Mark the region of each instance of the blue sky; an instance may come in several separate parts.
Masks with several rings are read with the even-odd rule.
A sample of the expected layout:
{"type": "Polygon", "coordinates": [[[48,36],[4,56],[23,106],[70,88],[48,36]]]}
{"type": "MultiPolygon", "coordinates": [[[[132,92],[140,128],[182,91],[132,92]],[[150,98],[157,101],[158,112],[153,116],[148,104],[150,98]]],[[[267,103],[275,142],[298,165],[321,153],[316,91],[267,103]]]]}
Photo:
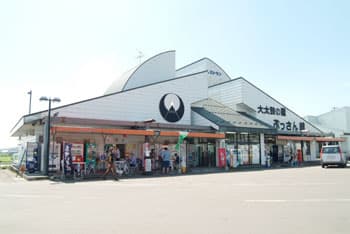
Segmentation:
{"type": "Polygon", "coordinates": [[[38,98],[44,95],[61,97],[63,104],[101,95],[113,80],[126,70],[136,65],[138,50],[142,51],[146,58],[163,51],[173,49],[177,51],[177,68],[204,57],[209,57],[217,63],[233,78],[242,76],[300,115],[318,115],[328,111],[335,107],[349,106],[350,86],[350,30],[349,1],[219,1],[100,1],[0,1],[0,54],[1,106],[3,111],[0,124],[0,148],[17,144],[14,139],[9,140],[9,132],[22,115],[28,113],[29,97],[26,92],[33,90],[32,111],[46,110],[48,103],[39,103],[38,98]]]}

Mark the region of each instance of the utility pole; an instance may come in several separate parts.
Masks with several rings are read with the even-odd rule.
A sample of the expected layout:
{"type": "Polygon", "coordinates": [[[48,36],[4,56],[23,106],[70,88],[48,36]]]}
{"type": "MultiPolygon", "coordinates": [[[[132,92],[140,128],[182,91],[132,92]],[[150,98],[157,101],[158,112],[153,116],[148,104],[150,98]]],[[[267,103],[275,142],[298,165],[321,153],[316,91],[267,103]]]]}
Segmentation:
{"type": "Polygon", "coordinates": [[[31,114],[31,106],[32,94],[32,90],[30,90],[27,94],[31,95],[30,96],[29,105],[29,114],[31,114]]]}

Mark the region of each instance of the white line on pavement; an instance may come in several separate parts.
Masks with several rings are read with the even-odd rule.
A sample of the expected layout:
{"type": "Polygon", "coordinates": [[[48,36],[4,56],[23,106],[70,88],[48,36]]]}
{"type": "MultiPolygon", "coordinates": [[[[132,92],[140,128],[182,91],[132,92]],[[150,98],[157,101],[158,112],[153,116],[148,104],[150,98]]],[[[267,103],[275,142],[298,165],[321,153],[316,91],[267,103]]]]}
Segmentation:
{"type": "Polygon", "coordinates": [[[279,186],[277,187],[284,186],[293,186],[291,187],[300,186],[311,186],[328,185],[338,185],[341,183],[326,183],[328,182],[322,183],[318,183],[319,182],[315,183],[242,183],[230,184],[233,186],[240,186],[253,187],[257,187],[274,186],[279,186]]]}
{"type": "Polygon", "coordinates": [[[320,199],[314,198],[316,199],[298,199],[300,200],[293,199],[289,200],[275,199],[258,199],[244,200],[244,202],[249,203],[285,203],[289,202],[294,203],[298,203],[316,202],[350,202],[350,198],[331,199],[320,199]]]}
{"type": "Polygon", "coordinates": [[[52,195],[42,195],[26,194],[2,194],[1,193],[0,198],[45,198],[43,197],[47,198],[51,198],[62,199],[64,198],[64,196],[52,195]]]}
{"type": "Polygon", "coordinates": [[[278,203],[287,202],[287,200],[279,200],[275,199],[277,200],[245,200],[245,202],[252,203],[278,203]]]}

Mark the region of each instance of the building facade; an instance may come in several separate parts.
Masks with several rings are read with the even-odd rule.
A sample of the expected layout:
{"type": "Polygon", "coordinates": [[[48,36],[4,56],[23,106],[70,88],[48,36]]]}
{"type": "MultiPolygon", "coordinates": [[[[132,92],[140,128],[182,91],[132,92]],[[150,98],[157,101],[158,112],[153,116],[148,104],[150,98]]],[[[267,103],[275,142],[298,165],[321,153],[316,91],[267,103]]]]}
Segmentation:
{"type": "Polygon", "coordinates": [[[344,107],[340,108],[336,108],[326,113],[322,114],[318,116],[307,116],[304,118],[316,126],[329,136],[343,139],[344,141],[340,142],[342,149],[349,159],[350,155],[350,107],[344,107]]]}
{"type": "MultiPolygon", "coordinates": [[[[180,153],[184,166],[188,169],[199,167],[219,167],[247,165],[264,165],[270,160],[274,163],[283,163],[299,150],[303,155],[303,161],[316,160],[319,151],[317,142],[325,140],[323,132],[313,124],[301,117],[242,77],[231,79],[223,69],[210,59],[204,58],[176,70],[175,65],[175,51],[166,51],[147,60],[137,67],[128,71],[111,84],[104,95],[51,109],[53,116],[49,125],[46,111],[39,112],[23,116],[12,130],[12,135],[22,138],[22,155],[37,156],[38,170],[45,171],[48,157],[49,170],[56,171],[68,170],[65,163],[67,155],[71,158],[69,164],[86,165],[87,161],[92,160],[103,170],[106,151],[110,146],[117,146],[120,150],[123,159],[135,155],[142,161],[147,157],[152,156],[152,169],[157,170],[159,153],[165,145],[172,150],[172,154],[180,153]],[[181,132],[189,133],[180,148],[175,147],[181,132]],[[50,127],[50,138],[48,142],[45,128],[50,127]],[[50,141],[50,156],[44,154],[50,141]]],[[[330,141],[342,140],[341,139],[326,139],[330,141]]]]}

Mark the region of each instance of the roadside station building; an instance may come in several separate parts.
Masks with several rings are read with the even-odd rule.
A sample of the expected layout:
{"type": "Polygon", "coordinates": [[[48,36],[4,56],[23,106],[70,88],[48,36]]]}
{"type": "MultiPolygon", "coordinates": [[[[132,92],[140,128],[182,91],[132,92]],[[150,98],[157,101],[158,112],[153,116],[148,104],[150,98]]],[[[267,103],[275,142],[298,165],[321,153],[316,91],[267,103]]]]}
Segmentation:
{"type": "MultiPolygon", "coordinates": [[[[50,144],[49,170],[60,171],[65,165],[61,163],[67,155],[73,156],[73,163],[83,164],[89,160],[95,160],[102,167],[107,147],[114,145],[119,147],[122,159],[134,155],[142,160],[152,152],[153,161],[152,168],[156,170],[159,151],[166,145],[173,153],[178,152],[175,148],[180,132],[188,132],[186,139],[180,147],[180,154],[188,169],[199,167],[218,167],[248,165],[266,165],[268,155],[273,163],[285,162],[298,150],[302,153],[304,161],[317,160],[320,141],[342,141],[342,138],[325,138],[322,131],[267,94],[242,77],[231,79],[223,69],[210,59],[204,58],[178,69],[175,68],[175,51],[166,51],[148,59],[140,65],[124,74],[112,83],[104,95],[58,107],[52,108],[50,144]]],[[[37,154],[40,171],[45,170],[46,158],[44,147],[47,143],[47,110],[22,116],[12,131],[12,136],[20,137],[22,144],[22,153],[29,158],[37,154]]]]}

